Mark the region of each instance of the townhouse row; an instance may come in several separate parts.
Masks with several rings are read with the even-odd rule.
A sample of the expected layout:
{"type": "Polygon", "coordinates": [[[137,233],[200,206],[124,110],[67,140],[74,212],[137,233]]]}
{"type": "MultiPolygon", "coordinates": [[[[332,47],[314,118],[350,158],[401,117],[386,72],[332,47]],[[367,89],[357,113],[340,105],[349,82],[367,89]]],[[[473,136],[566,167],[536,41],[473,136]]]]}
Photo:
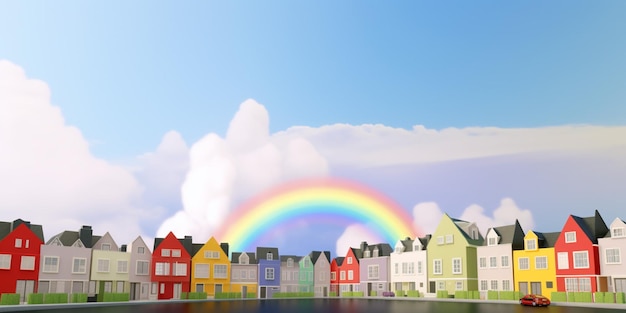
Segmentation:
{"type": "Polygon", "coordinates": [[[280,255],[277,247],[258,247],[252,252],[230,252],[228,243],[219,243],[212,237],[204,244],[192,243],[192,237],[176,238],[171,232],[164,238],[156,238],[152,251],[140,236],[130,244],[118,246],[108,232],[101,236],[94,235],[90,226],[84,226],[77,231],[65,231],[44,242],[42,226],[20,220],[0,223],[0,293],[20,293],[23,302],[29,293],[85,293],[94,300],[106,292],[129,293],[131,300],[178,299],[183,292],[205,292],[210,296],[223,292],[240,292],[244,296],[271,298],[277,292],[308,292],[320,297],[340,295],[344,292],[357,291],[370,295],[391,291],[401,294],[418,292],[422,295],[433,296],[442,289],[450,293],[478,290],[484,299],[489,290],[544,294],[549,296],[553,291],[626,292],[626,265],[621,262],[621,252],[626,246],[626,222],[616,218],[608,227],[597,210],[593,216],[583,218],[570,215],[560,231],[545,233],[532,230],[525,232],[517,221],[513,224],[491,228],[483,236],[475,223],[452,218],[445,214],[433,234],[399,240],[392,247],[389,243],[369,244],[363,241],[360,246],[348,249],[344,256],[332,258],[329,251],[313,251],[306,256],[280,255]]]}

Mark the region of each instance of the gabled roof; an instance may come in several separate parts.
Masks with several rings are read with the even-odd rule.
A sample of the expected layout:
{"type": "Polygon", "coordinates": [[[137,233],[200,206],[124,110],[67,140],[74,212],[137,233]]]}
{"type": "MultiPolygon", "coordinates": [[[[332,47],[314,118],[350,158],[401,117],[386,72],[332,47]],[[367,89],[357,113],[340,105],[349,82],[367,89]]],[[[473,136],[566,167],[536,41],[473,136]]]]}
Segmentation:
{"type": "Polygon", "coordinates": [[[309,255],[313,264],[316,264],[319,259],[319,258],[323,253],[326,257],[326,258],[329,262],[330,263],[332,261],[330,251],[312,251],[309,255]]]}
{"type": "Polygon", "coordinates": [[[256,251],[257,259],[260,260],[266,260],[267,258],[267,254],[271,252],[272,253],[274,258],[273,260],[280,260],[278,252],[278,248],[272,247],[257,247],[256,251]]]}
{"type": "Polygon", "coordinates": [[[281,262],[287,262],[290,257],[293,261],[295,263],[300,262],[298,261],[302,258],[301,256],[291,255],[281,255],[280,258],[281,262]]]}
{"type": "Polygon", "coordinates": [[[21,219],[17,219],[12,222],[0,222],[0,240],[4,239],[8,235],[21,224],[25,224],[42,242],[46,242],[44,240],[43,229],[41,225],[36,224],[32,224],[28,221],[24,221],[21,219]]]}
{"type": "Polygon", "coordinates": [[[371,253],[370,254],[373,258],[373,251],[378,248],[378,255],[379,257],[386,256],[390,256],[390,253],[394,251],[388,243],[377,243],[379,244],[368,245],[364,248],[371,253]]]}
{"type": "Polygon", "coordinates": [[[450,217],[449,215],[445,214],[447,216],[451,219],[460,232],[462,234],[469,244],[473,245],[478,246],[482,245],[484,241],[482,234],[478,230],[478,239],[473,239],[464,229],[472,225],[473,223],[466,221],[450,217]]]}
{"type": "MultiPolygon", "coordinates": [[[[500,238],[499,244],[511,244],[513,250],[524,250],[524,232],[520,225],[518,220],[516,219],[514,224],[508,225],[491,228],[486,232],[489,233],[489,230],[493,230],[497,233],[500,238]]],[[[484,240],[484,245],[488,244],[488,240],[484,240]]]]}
{"type": "MultiPolygon", "coordinates": [[[[191,257],[192,257],[201,249],[204,244],[195,244],[191,241],[193,241],[192,236],[187,235],[182,238],[176,238],[179,242],[191,257]]],[[[165,238],[155,238],[154,241],[154,245],[153,252],[157,250],[158,246],[163,242],[165,238]]]]}
{"type": "Polygon", "coordinates": [[[420,237],[418,238],[419,240],[422,244],[424,248],[425,249],[426,249],[432,237],[432,235],[430,234],[428,234],[423,237],[420,237]]]}
{"type": "Polygon", "coordinates": [[[538,232],[534,231],[538,238],[538,248],[547,248],[554,247],[555,244],[560,234],[560,232],[552,232],[546,233],[538,232]]]}
{"type": "Polygon", "coordinates": [[[341,266],[342,265],[344,260],[345,260],[345,257],[337,257],[336,256],[335,261],[338,266],[341,266]]]}
{"type": "MultiPolygon", "coordinates": [[[[244,253],[240,252],[233,252],[231,258],[231,264],[239,264],[239,260],[240,256],[244,253]]],[[[247,255],[249,259],[248,264],[257,264],[256,256],[254,252],[245,252],[247,255]]]]}
{"type": "Polygon", "coordinates": [[[404,247],[404,252],[409,252],[413,251],[413,246],[414,240],[413,240],[409,237],[407,237],[403,240],[399,240],[400,244],[404,247]]]}
{"type": "Polygon", "coordinates": [[[598,243],[597,239],[605,237],[610,231],[597,209],[594,215],[594,216],[582,218],[577,216],[571,215],[573,219],[587,236],[594,244],[598,243]]]}
{"type": "Polygon", "coordinates": [[[363,257],[363,252],[362,250],[357,248],[352,248],[352,247],[348,250],[351,250],[356,259],[356,260],[358,264],[359,260],[363,257]]]}

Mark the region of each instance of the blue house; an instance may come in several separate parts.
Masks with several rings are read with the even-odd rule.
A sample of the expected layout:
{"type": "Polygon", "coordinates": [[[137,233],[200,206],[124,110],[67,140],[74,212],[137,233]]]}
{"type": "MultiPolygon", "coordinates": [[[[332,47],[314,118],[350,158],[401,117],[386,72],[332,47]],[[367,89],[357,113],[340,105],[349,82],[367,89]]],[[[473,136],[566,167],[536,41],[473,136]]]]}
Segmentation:
{"type": "Polygon", "coordinates": [[[258,291],[259,298],[272,298],[273,294],[280,291],[280,284],[281,280],[280,273],[281,262],[278,251],[278,248],[257,247],[256,253],[259,266],[258,285],[259,290],[258,291]]]}

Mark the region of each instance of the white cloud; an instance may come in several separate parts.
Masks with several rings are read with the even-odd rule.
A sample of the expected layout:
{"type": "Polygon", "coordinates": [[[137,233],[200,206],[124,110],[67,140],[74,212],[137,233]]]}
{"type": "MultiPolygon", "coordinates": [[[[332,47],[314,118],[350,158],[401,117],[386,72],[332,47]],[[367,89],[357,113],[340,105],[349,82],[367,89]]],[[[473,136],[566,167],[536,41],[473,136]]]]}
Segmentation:
{"type": "Polygon", "coordinates": [[[22,68],[5,60],[0,60],[0,174],[0,213],[4,220],[23,219],[43,225],[46,238],[64,230],[78,230],[83,223],[101,229],[114,225],[112,236],[121,242],[134,239],[140,234],[139,219],[149,213],[132,205],[141,195],[142,187],[128,170],[93,156],[89,150],[88,142],[77,128],[67,125],[60,109],[50,104],[50,91],[46,83],[27,78],[22,68]]]}
{"type": "Polygon", "coordinates": [[[314,145],[321,155],[334,164],[367,167],[447,161],[464,159],[538,152],[545,153],[606,153],[606,149],[618,149],[622,155],[626,155],[626,126],[613,127],[573,125],[553,127],[525,128],[472,127],[464,128],[448,128],[441,130],[428,129],[420,125],[415,126],[410,130],[377,124],[354,125],[344,124],[334,124],[316,128],[303,126],[292,127],[273,136],[277,142],[290,140],[294,138],[305,138],[314,145]]]}
{"type": "Polygon", "coordinates": [[[341,234],[336,243],[336,254],[339,256],[345,256],[348,249],[352,247],[356,248],[360,247],[361,242],[365,241],[370,244],[374,244],[384,242],[381,238],[373,233],[370,228],[362,224],[353,224],[346,227],[345,231],[341,234]]]}
{"type": "Polygon", "coordinates": [[[515,220],[518,220],[523,230],[526,232],[534,227],[534,221],[532,213],[530,210],[519,208],[515,202],[510,197],[502,199],[498,208],[493,211],[493,216],[489,216],[482,207],[475,204],[471,205],[465,209],[459,219],[471,222],[475,222],[484,236],[489,228],[514,224],[515,220]]]}
{"type": "Polygon", "coordinates": [[[421,230],[423,235],[428,234],[432,234],[436,229],[443,215],[443,213],[436,202],[424,202],[418,204],[414,206],[413,211],[414,222],[413,223],[417,229],[421,230]]]}
{"type": "Polygon", "coordinates": [[[238,202],[282,182],[295,178],[328,175],[328,166],[326,161],[307,140],[296,137],[275,144],[269,133],[269,117],[264,107],[253,100],[243,102],[231,122],[225,138],[212,133],[207,135],[192,146],[190,153],[190,167],[182,187],[182,200],[184,208],[161,224],[156,236],[163,236],[172,230],[177,236],[191,235],[202,241],[212,235],[223,222],[238,202]]]}

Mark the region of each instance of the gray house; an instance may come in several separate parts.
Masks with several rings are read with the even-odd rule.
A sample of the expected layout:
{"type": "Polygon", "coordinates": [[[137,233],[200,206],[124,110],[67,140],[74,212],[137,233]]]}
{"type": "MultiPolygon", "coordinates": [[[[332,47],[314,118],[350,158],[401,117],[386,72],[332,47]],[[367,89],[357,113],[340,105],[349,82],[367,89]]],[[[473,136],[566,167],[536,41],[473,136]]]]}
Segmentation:
{"type": "Polygon", "coordinates": [[[41,246],[41,259],[39,281],[37,293],[87,293],[92,296],[95,294],[95,282],[90,281],[91,255],[91,248],[93,243],[100,239],[100,236],[93,236],[91,226],[84,226],[78,231],[65,231],[54,236],[45,244],[41,246]]]}
{"type": "Polygon", "coordinates": [[[255,294],[258,286],[258,263],[254,252],[233,252],[231,256],[231,290],[234,292],[241,292],[243,298],[247,298],[249,293],[255,294]]]}
{"type": "Polygon", "coordinates": [[[300,271],[299,262],[302,257],[293,255],[283,255],[280,257],[281,263],[280,267],[281,275],[280,288],[281,292],[299,292],[299,285],[300,271]]]}
{"type": "Polygon", "coordinates": [[[315,297],[328,297],[330,289],[330,266],[331,258],[330,251],[312,251],[309,255],[314,266],[314,289],[315,297]]]}
{"type": "Polygon", "coordinates": [[[362,290],[366,296],[377,295],[382,295],[382,293],[390,290],[390,273],[389,269],[390,259],[390,255],[393,250],[389,244],[385,243],[381,243],[372,245],[368,245],[367,242],[362,242],[360,248],[363,254],[359,264],[360,280],[360,290],[362,290]]]}
{"type": "Polygon", "coordinates": [[[130,289],[130,300],[157,300],[157,283],[152,283],[150,273],[150,264],[152,256],[151,252],[143,239],[139,236],[128,246],[123,245],[121,250],[130,253],[129,275],[130,289]]]}

